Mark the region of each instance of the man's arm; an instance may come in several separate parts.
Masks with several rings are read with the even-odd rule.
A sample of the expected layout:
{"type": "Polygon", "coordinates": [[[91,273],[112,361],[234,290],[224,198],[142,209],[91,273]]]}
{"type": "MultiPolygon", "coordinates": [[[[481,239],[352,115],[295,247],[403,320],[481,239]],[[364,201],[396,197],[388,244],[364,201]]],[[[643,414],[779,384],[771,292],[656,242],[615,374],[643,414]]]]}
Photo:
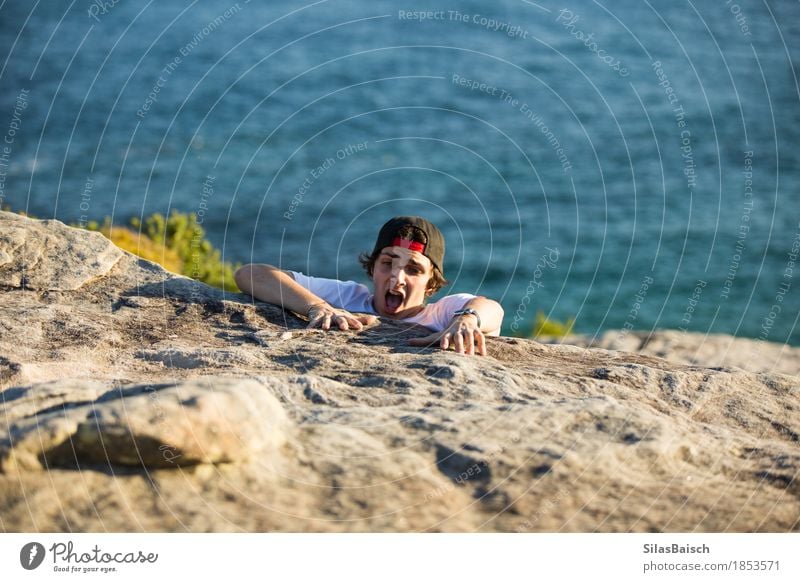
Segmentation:
{"type": "Polygon", "coordinates": [[[277,305],[309,318],[309,327],[321,327],[326,330],[330,329],[331,323],[337,325],[341,330],[358,329],[375,322],[376,318],[365,315],[354,315],[343,309],[337,309],[295,281],[291,274],[268,264],[248,264],[238,269],[234,275],[234,280],[241,291],[265,302],[277,305]]]}
{"type": "Polygon", "coordinates": [[[241,291],[265,302],[280,306],[302,315],[307,315],[310,307],[316,304],[325,303],[325,301],[298,284],[294,279],[291,274],[268,264],[248,264],[238,269],[234,275],[234,280],[241,291]]]}

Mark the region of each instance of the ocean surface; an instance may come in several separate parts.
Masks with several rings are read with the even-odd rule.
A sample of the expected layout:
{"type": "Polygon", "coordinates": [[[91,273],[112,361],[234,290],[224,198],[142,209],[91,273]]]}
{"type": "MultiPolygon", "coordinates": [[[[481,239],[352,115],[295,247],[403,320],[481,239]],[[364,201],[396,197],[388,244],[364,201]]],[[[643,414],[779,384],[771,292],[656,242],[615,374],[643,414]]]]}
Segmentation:
{"type": "Polygon", "coordinates": [[[544,2],[369,2],[51,1],[5,0],[0,11],[0,205],[75,224],[112,215],[115,225],[152,212],[197,211],[210,238],[230,262],[269,262],[315,275],[367,281],[356,259],[359,252],[371,249],[379,225],[395,214],[421,214],[439,224],[447,239],[446,274],[452,291],[481,294],[500,300],[506,312],[504,333],[527,333],[536,310],[558,320],[575,317],[575,331],[594,335],[608,329],[652,330],[660,327],[729,334],[800,345],[800,3],[792,1],[659,2],[644,0],[544,2]]]}

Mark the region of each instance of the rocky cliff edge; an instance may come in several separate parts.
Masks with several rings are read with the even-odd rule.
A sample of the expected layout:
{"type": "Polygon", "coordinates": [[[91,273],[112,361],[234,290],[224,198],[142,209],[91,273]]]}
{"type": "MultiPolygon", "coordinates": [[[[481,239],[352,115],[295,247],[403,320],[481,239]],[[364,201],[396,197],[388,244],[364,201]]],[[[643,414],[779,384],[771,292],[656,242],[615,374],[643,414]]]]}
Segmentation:
{"type": "MultiPolygon", "coordinates": [[[[485,359],[407,346],[404,340],[425,331],[386,320],[357,334],[306,330],[303,320],[241,294],[222,293],[119,250],[99,234],[0,211],[0,527],[5,531],[797,531],[800,527],[800,381],[793,375],[703,363],[701,351],[672,350],[673,362],[652,355],[491,337],[485,359]]],[[[672,344],[679,347],[699,340],[691,334],[672,344]]],[[[792,371],[779,363],[769,369],[792,371]]]]}

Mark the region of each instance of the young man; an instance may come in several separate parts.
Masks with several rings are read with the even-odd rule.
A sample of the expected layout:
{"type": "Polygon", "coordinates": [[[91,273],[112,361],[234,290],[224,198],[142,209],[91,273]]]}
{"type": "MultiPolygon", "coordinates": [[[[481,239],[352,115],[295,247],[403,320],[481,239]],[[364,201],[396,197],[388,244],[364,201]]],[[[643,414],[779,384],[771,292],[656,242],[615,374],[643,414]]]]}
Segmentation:
{"type": "Polygon", "coordinates": [[[372,253],[361,255],[360,260],[373,283],[374,294],[363,284],[307,276],[296,271],[283,271],[270,265],[252,264],[241,267],[235,274],[235,281],[240,289],[258,299],[281,306],[308,318],[310,328],[319,326],[328,331],[332,325],[342,330],[358,330],[377,321],[375,315],[422,325],[434,332],[427,336],[408,340],[411,345],[430,345],[437,342],[445,351],[451,344],[458,353],[486,355],[485,336],[498,336],[504,312],[498,303],[487,298],[463,293],[448,296],[428,305],[424,301],[447,283],[443,275],[445,246],[444,237],[437,227],[421,217],[400,216],[391,219],[381,228],[372,253]]]}

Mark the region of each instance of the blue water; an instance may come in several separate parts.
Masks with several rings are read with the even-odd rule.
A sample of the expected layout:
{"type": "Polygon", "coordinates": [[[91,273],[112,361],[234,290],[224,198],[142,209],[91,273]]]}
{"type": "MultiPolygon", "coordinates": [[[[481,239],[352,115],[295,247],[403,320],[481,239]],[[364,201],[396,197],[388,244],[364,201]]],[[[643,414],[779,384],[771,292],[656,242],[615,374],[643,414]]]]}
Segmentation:
{"type": "Polygon", "coordinates": [[[13,209],[72,222],[113,215],[115,224],[151,212],[199,211],[210,238],[229,261],[274,263],[319,275],[364,280],[355,256],[371,248],[378,225],[396,213],[423,214],[439,224],[447,237],[446,274],[453,290],[483,294],[500,300],[506,310],[505,333],[526,331],[537,309],[557,319],[576,318],[576,330],[682,328],[800,344],[800,271],[791,264],[800,237],[800,4],[788,1],[648,2],[644,0],[480,3],[390,2],[107,2],[36,2],[9,0],[0,6],[0,133],[9,138],[0,201],[13,209]],[[399,11],[431,10],[438,19],[418,21],[399,11]]]}

